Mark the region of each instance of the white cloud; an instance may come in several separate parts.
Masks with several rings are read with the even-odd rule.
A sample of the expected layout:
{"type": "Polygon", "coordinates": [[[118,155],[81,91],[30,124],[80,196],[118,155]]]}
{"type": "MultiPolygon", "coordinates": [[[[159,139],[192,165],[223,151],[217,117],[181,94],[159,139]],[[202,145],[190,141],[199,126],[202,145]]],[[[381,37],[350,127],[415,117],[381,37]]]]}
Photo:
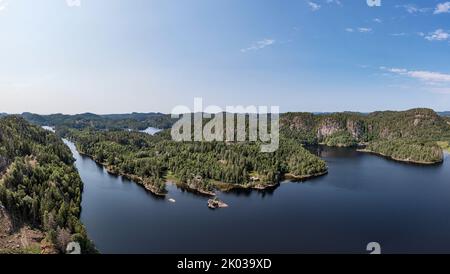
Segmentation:
{"type": "Polygon", "coordinates": [[[407,71],[407,75],[414,78],[424,81],[431,82],[446,82],[450,83],[450,74],[446,74],[437,72],[423,71],[407,71]]]}
{"type": "Polygon", "coordinates": [[[450,34],[442,29],[437,29],[436,31],[428,33],[428,35],[424,36],[426,40],[433,41],[444,41],[450,38],[450,34]]]}
{"type": "Polygon", "coordinates": [[[405,9],[408,13],[412,14],[417,13],[422,13],[432,10],[429,8],[421,8],[413,4],[407,4],[405,5],[397,5],[396,8],[401,8],[405,9]]]}
{"type": "Polygon", "coordinates": [[[382,23],[382,20],[379,18],[374,18],[373,21],[377,23],[382,23]]]}
{"type": "Polygon", "coordinates": [[[316,11],[320,9],[321,7],[320,5],[314,2],[309,1],[308,4],[310,7],[312,11],[316,11]]]}
{"type": "Polygon", "coordinates": [[[68,7],[80,7],[81,5],[81,0],[66,0],[66,3],[68,7]]]}
{"type": "Polygon", "coordinates": [[[371,28],[361,27],[357,29],[359,31],[357,32],[366,33],[370,32],[373,30],[371,28]]]}
{"type": "Polygon", "coordinates": [[[406,36],[407,34],[403,32],[399,33],[393,33],[389,35],[394,36],[398,37],[401,36],[406,36]]]}
{"type": "Polygon", "coordinates": [[[403,74],[407,72],[407,70],[406,69],[394,68],[388,68],[382,67],[382,69],[386,70],[393,73],[403,74]]]}
{"type": "Polygon", "coordinates": [[[429,71],[413,70],[409,70],[402,68],[392,68],[380,67],[380,69],[385,70],[389,72],[404,76],[406,76],[423,81],[429,84],[446,83],[450,83],[450,74],[429,71]]]}
{"type": "Polygon", "coordinates": [[[350,32],[351,33],[356,31],[362,33],[368,33],[372,32],[372,29],[371,28],[361,27],[354,29],[356,28],[351,28],[349,27],[345,29],[346,32],[350,32]]]}
{"type": "Polygon", "coordinates": [[[269,46],[273,45],[276,41],[273,39],[265,39],[255,42],[249,47],[241,49],[241,52],[245,53],[245,52],[249,51],[262,49],[269,46]]]}
{"type": "Polygon", "coordinates": [[[444,2],[446,3],[442,3],[438,4],[436,8],[435,9],[434,14],[449,13],[450,13],[450,2],[444,2]]]}
{"type": "Polygon", "coordinates": [[[394,68],[380,67],[380,69],[394,74],[414,79],[418,80],[425,84],[422,88],[430,92],[438,94],[450,94],[450,74],[438,72],[418,70],[410,70],[402,68],[394,68]]]}
{"type": "Polygon", "coordinates": [[[0,12],[4,11],[8,7],[8,3],[6,1],[2,0],[0,0],[0,12]]]}
{"type": "Polygon", "coordinates": [[[326,0],[326,3],[331,4],[336,4],[340,6],[342,6],[342,2],[339,0],[326,0]]]}

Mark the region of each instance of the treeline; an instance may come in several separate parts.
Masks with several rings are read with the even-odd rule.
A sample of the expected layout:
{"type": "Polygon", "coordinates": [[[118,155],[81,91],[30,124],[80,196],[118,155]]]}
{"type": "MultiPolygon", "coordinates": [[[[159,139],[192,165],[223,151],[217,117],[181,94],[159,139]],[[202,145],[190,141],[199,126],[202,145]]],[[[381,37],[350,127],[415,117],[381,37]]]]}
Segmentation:
{"type": "Polygon", "coordinates": [[[13,217],[16,225],[28,224],[46,233],[46,242],[54,245],[60,252],[64,252],[68,242],[73,241],[79,242],[84,253],[96,252],[94,247],[88,238],[86,231],[79,219],[80,214],[81,196],[83,185],[76,169],[73,164],[74,160],[68,147],[54,134],[35,126],[31,125],[22,118],[14,116],[0,118],[0,200],[13,217]]]}
{"type": "Polygon", "coordinates": [[[282,116],[282,133],[286,136],[305,144],[314,145],[320,143],[330,146],[363,146],[367,145],[367,149],[377,153],[387,155],[398,160],[424,162],[440,162],[442,157],[442,151],[437,144],[440,141],[450,141],[450,122],[447,117],[440,116],[431,109],[412,109],[407,111],[389,111],[375,112],[367,114],[346,112],[342,113],[321,114],[299,113],[288,113],[282,116]]]}
{"type": "MultiPolygon", "coordinates": [[[[361,113],[351,112],[315,114],[311,113],[285,113],[280,116],[281,134],[285,140],[291,140],[300,144],[307,145],[324,144],[330,146],[341,146],[346,147],[367,145],[373,142],[392,141],[399,140],[394,143],[401,144],[403,139],[408,139],[417,144],[441,141],[450,141],[450,121],[448,117],[440,116],[431,109],[418,108],[405,111],[387,111],[368,113],[361,113]]],[[[44,116],[29,114],[22,115],[36,124],[55,126],[59,135],[63,136],[68,135],[72,129],[99,131],[131,129],[142,129],[148,126],[160,128],[169,128],[175,121],[168,115],[157,113],[141,114],[97,115],[88,113],[70,116],[60,114],[44,116]]],[[[411,155],[405,154],[406,158],[414,157],[415,151],[411,150],[411,155]]],[[[405,152],[409,146],[403,146],[405,152]]],[[[156,177],[153,181],[160,181],[156,177]]],[[[433,155],[428,155],[433,159],[433,155]]]]}
{"type": "Polygon", "coordinates": [[[325,137],[323,143],[324,144],[328,146],[335,147],[350,147],[355,146],[359,143],[355,139],[349,132],[345,131],[339,131],[325,137]]]}
{"type": "MultiPolygon", "coordinates": [[[[351,145],[379,140],[389,140],[401,138],[411,138],[430,141],[450,140],[450,118],[439,115],[431,109],[418,108],[405,111],[382,111],[370,113],[345,112],[339,113],[325,113],[319,114],[295,112],[281,114],[281,132],[285,137],[299,141],[305,144],[312,144],[325,143],[351,146],[351,145]]],[[[171,118],[169,114],[155,113],[142,113],[99,115],[88,113],[73,115],[54,114],[50,115],[40,115],[29,113],[23,113],[22,117],[33,123],[43,126],[55,126],[58,132],[66,132],[70,129],[87,129],[104,130],[123,129],[142,130],[148,127],[152,127],[164,129],[170,128],[176,120],[171,118]]]]}
{"type": "Polygon", "coordinates": [[[86,113],[73,115],[56,114],[46,115],[41,115],[30,113],[24,113],[20,115],[30,122],[37,125],[44,126],[53,126],[59,131],[69,128],[83,129],[90,128],[99,130],[112,129],[120,129],[143,130],[149,127],[153,127],[163,129],[169,128],[176,121],[169,116],[171,115],[159,113],[141,113],[121,114],[99,115],[90,113],[86,113]]]}
{"type": "Polygon", "coordinates": [[[364,143],[381,140],[389,140],[405,138],[410,138],[422,141],[433,141],[446,140],[450,139],[450,123],[446,117],[442,117],[430,109],[413,109],[406,111],[389,111],[375,112],[367,114],[350,112],[323,114],[299,113],[286,113],[281,116],[281,128],[284,135],[299,140],[306,144],[328,143],[332,145],[338,144],[343,145],[353,145],[356,143],[364,143]]]}
{"type": "Polygon", "coordinates": [[[376,141],[369,143],[366,148],[367,150],[392,158],[396,160],[407,161],[416,163],[429,164],[438,163],[443,161],[443,154],[442,150],[436,142],[423,142],[415,140],[405,139],[396,139],[390,140],[376,141]]]}
{"type": "Polygon", "coordinates": [[[275,153],[261,153],[260,144],[247,142],[241,143],[209,142],[176,142],[171,140],[168,130],[154,136],[136,132],[118,131],[71,130],[68,135],[71,139],[75,141],[80,151],[91,156],[97,161],[102,163],[115,173],[137,175],[163,192],[167,176],[173,176],[182,183],[194,188],[209,191],[213,189],[216,181],[230,184],[243,185],[251,183],[266,185],[277,183],[288,173],[297,176],[315,175],[325,172],[327,168],[325,162],[310,153],[297,142],[285,138],[281,138],[280,147],[275,153]]]}

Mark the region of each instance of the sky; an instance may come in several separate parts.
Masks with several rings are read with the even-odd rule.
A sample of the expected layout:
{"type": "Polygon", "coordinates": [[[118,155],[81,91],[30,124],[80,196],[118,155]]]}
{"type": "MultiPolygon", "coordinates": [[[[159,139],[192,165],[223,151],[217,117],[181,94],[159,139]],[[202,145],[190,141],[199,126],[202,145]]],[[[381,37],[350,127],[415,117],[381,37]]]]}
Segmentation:
{"type": "Polygon", "coordinates": [[[418,107],[428,107],[439,111],[450,110],[450,2],[443,0],[380,0],[381,6],[369,6],[366,0],[185,0],[0,0],[0,112],[19,113],[26,111],[45,114],[54,113],[83,113],[170,112],[176,105],[185,105],[192,109],[195,97],[203,98],[204,105],[233,106],[238,105],[279,106],[281,112],[296,111],[318,112],[347,111],[403,110],[418,107]]]}

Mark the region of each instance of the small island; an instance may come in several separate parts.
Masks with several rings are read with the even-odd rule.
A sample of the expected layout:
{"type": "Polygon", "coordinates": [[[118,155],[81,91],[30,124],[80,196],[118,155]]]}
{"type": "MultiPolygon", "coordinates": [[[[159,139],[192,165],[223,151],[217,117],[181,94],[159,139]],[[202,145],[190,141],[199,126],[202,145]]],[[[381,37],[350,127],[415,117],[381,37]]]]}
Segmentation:
{"type": "Polygon", "coordinates": [[[209,199],[208,202],[208,206],[210,209],[227,208],[228,206],[229,205],[225,203],[216,197],[212,199],[209,199]]]}

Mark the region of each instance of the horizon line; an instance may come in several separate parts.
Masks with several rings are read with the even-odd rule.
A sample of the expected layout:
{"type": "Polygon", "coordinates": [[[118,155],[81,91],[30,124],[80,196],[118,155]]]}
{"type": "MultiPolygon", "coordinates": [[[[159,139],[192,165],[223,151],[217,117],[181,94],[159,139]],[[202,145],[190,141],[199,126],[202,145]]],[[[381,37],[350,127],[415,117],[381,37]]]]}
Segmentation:
{"type": "MultiPolygon", "coordinates": [[[[134,111],[130,112],[105,113],[98,113],[87,111],[88,112],[70,113],[57,112],[49,113],[41,113],[26,111],[18,113],[0,112],[0,114],[7,115],[22,115],[27,113],[32,114],[43,116],[56,115],[64,115],[68,116],[83,115],[88,114],[100,116],[117,115],[144,114],[153,114],[165,115],[169,115],[173,114],[159,111],[141,112],[134,111]]],[[[343,113],[355,113],[368,114],[378,112],[383,112],[392,111],[401,112],[408,111],[416,109],[428,109],[433,111],[437,113],[441,113],[450,112],[450,110],[436,110],[432,108],[428,107],[412,107],[414,108],[400,109],[389,109],[369,111],[356,111],[352,110],[336,111],[300,111],[302,110],[281,112],[278,114],[295,113],[305,113],[320,114],[343,113]]],[[[220,112],[206,112],[205,111],[201,112],[201,113],[216,114],[220,112]]],[[[186,112],[189,113],[198,113],[200,112],[186,112]]],[[[234,112],[234,114],[239,114],[239,112],[234,112]]],[[[178,113],[179,116],[184,113],[178,113]]],[[[227,113],[224,110],[223,113],[227,113]]]]}

